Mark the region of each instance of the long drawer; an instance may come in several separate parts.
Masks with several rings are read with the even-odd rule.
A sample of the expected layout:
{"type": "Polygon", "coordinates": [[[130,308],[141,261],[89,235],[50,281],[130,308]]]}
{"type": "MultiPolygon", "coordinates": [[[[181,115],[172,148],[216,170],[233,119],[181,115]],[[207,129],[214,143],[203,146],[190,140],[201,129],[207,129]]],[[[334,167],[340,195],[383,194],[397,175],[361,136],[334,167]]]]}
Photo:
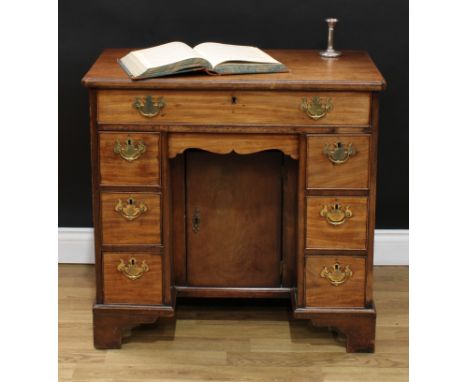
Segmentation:
{"type": "Polygon", "coordinates": [[[100,90],[97,97],[97,113],[98,124],[169,124],[173,123],[194,124],[219,124],[223,125],[248,124],[329,125],[369,125],[371,96],[368,92],[270,92],[248,91],[243,92],[213,91],[198,92],[190,91],[100,90]]]}

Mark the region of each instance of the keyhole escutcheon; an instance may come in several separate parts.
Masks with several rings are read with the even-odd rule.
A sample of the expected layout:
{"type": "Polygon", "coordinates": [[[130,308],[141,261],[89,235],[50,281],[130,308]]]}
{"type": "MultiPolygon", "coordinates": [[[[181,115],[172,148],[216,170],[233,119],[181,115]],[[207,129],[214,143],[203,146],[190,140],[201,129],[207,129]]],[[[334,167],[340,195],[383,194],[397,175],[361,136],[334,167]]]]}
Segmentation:
{"type": "Polygon", "coordinates": [[[201,219],[200,212],[199,208],[195,208],[194,213],[192,219],[192,229],[194,233],[198,233],[200,229],[201,219]]]}

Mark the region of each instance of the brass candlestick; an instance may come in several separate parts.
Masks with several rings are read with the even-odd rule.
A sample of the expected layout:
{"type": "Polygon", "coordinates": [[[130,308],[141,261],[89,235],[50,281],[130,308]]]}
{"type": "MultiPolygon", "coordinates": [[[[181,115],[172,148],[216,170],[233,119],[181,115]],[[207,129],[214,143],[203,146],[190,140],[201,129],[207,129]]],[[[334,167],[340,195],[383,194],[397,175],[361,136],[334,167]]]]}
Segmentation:
{"type": "Polygon", "coordinates": [[[339,19],[334,18],[328,18],[324,20],[328,23],[328,45],[326,50],[319,53],[322,57],[329,58],[335,58],[341,56],[341,52],[335,50],[333,46],[334,38],[334,28],[339,19]]]}

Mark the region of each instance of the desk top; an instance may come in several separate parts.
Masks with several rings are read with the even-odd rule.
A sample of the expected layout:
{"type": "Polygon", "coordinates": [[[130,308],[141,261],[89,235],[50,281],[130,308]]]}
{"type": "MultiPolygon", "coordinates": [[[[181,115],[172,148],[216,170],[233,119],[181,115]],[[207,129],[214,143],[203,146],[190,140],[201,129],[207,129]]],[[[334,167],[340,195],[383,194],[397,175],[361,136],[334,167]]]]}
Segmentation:
{"type": "Polygon", "coordinates": [[[312,50],[266,50],[266,52],[287,66],[289,73],[281,73],[213,76],[203,72],[132,81],[116,61],[133,49],[105,49],[82,80],[83,86],[95,88],[136,88],[166,89],[245,90],[299,90],[303,91],[319,89],[326,90],[354,90],[377,91],[383,90],[386,85],[385,80],[367,53],[360,51],[344,51],[342,56],[336,59],[324,59],[319,56],[318,51],[312,50]]]}

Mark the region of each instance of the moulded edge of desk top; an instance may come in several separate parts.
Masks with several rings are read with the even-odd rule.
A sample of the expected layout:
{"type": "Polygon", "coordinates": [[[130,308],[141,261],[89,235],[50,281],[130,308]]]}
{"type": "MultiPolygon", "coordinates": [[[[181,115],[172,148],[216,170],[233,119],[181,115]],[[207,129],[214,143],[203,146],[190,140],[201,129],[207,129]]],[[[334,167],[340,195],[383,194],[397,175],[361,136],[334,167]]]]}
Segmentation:
{"type": "Polygon", "coordinates": [[[380,91],[386,88],[385,80],[367,53],[360,51],[343,51],[343,55],[337,59],[324,59],[319,56],[318,51],[310,50],[265,50],[271,55],[286,65],[290,70],[286,73],[210,76],[203,72],[148,79],[135,81],[130,79],[117,62],[117,59],[128,53],[132,49],[105,49],[81,81],[84,86],[92,88],[150,89],[211,90],[293,90],[297,91],[320,90],[380,91]]]}

